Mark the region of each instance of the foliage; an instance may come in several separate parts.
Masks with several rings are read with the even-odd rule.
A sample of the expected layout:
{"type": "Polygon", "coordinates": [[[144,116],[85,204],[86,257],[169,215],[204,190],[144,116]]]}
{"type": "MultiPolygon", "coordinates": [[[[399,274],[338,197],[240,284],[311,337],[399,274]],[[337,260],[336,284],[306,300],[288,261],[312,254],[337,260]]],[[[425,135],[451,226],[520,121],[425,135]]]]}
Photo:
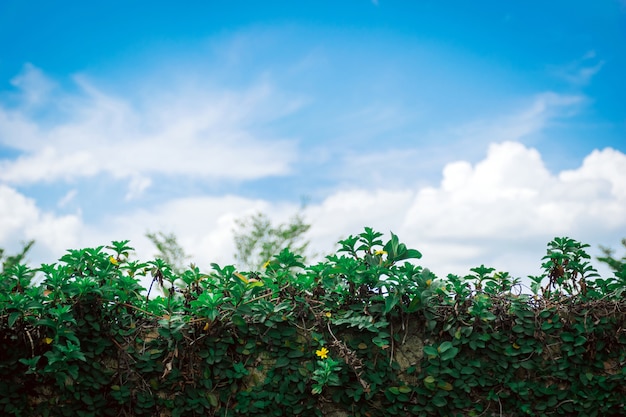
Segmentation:
{"type": "Polygon", "coordinates": [[[242,268],[249,270],[260,270],[264,264],[283,249],[287,248],[290,252],[303,257],[310,242],[304,238],[304,234],[310,229],[310,225],[306,223],[302,213],[298,212],[288,222],[274,226],[268,216],[263,213],[258,213],[236,220],[236,227],[234,231],[234,239],[236,248],[235,259],[242,268]]]}
{"type": "MultiPolygon", "coordinates": [[[[614,272],[616,276],[620,278],[622,282],[626,282],[626,253],[619,259],[614,256],[614,252],[612,249],[605,247],[601,247],[601,252],[602,250],[604,256],[598,257],[598,260],[608,265],[614,272]]],[[[626,249],[626,238],[622,239],[621,243],[626,249]]]]}
{"type": "Polygon", "coordinates": [[[163,232],[152,233],[154,232],[147,232],[146,236],[155,246],[157,248],[158,252],[155,257],[162,260],[169,265],[176,274],[179,274],[183,272],[185,268],[185,262],[189,257],[185,252],[178,242],[176,235],[172,233],[167,234],[163,232]]]}
{"type": "Polygon", "coordinates": [[[386,242],[382,234],[366,227],[364,232],[340,241],[340,250],[317,264],[305,266],[302,256],[285,249],[279,252],[262,272],[241,272],[231,265],[212,264],[211,272],[202,272],[193,265],[179,273],[161,259],[147,262],[130,261],[128,241],[113,242],[110,246],[68,251],[57,263],[34,270],[20,263],[2,271],[0,282],[0,413],[19,416],[188,416],[347,415],[356,416],[425,415],[437,416],[520,415],[624,415],[626,343],[623,291],[626,285],[620,276],[591,279],[595,273],[588,260],[584,245],[569,238],[556,238],[548,244],[542,275],[534,278],[534,294],[519,293],[520,280],[481,264],[465,276],[450,275],[443,280],[416,263],[422,253],[406,247],[393,232],[386,242]],[[156,299],[145,297],[137,279],[144,275],[172,287],[156,299]],[[45,275],[42,285],[34,286],[29,282],[35,271],[45,275]]]}
{"type": "Polygon", "coordinates": [[[7,270],[18,264],[22,263],[25,259],[27,254],[36,241],[32,240],[22,245],[22,249],[18,253],[14,255],[5,256],[5,250],[0,247],[0,261],[2,264],[2,271],[7,270]]]}

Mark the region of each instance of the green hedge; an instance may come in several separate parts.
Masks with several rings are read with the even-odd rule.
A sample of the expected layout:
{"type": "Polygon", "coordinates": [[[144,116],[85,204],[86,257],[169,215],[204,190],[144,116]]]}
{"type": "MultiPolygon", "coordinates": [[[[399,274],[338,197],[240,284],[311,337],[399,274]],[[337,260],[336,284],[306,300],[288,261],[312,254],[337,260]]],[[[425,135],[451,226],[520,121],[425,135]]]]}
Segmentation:
{"type": "Polygon", "coordinates": [[[211,272],[203,273],[194,265],[178,276],[160,259],[144,263],[130,260],[128,242],[113,242],[111,246],[69,251],[58,263],[34,269],[19,263],[3,269],[0,284],[0,412],[4,415],[27,416],[351,416],[430,415],[434,416],[539,415],[626,415],[626,321],[625,310],[626,268],[617,271],[613,277],[600,279],[588,262],[585,246],[565,237],[549,242],[541,276],[531,278],[530,293],[522,293],[519,279],[480,265],[467,276],[438,277],[415,262],[422,254],[401,244],[395,234],[385,243],[381,234],[367,227],[364,232],[341,241],[341,249],[323,262],[305,267],[298,256],[285,250],[268,262],[262,272],[242,272],[213,264],[211,272]],[[140,276],[149,276],[165,295],[155,297],[138,285],[140,276]],[[44,276],[40,286],[30,283],[38,273],[44,276]]]}

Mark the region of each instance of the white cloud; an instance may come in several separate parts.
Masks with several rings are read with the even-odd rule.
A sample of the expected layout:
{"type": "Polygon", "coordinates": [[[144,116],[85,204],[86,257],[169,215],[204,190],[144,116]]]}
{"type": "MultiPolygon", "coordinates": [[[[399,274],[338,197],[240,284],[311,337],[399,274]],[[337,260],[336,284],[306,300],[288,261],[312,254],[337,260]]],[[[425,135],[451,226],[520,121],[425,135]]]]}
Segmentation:
{"type": "MultiPolygon", "coordinates": [[[[525,141],[530,136],[542,130],[555,119],[573,116],[579,110],[579,106],[584,103],[585,97],[581,95],[572,95],[560,94],[548,91],[535,95],[530,103],[511,115],[507,115],[491,120],[476,121],[450,130],[453,135],[461,140],[461,146],[467,146],[471,144],[488,144],[496,138],[500,141],[525,141]]],[[[477,148],[482,149],[482,146],[477,148]]]]}
{"type": "Polygon", "coordinates": [[[24,226],[36,219],[38,215],[38,211],[34,201],[27,198],[8,186],[0,184],[0,242],[6,243],[16,234],[24,228],[24,226]]]}
{"type": "Polygon", "coordinates": [[[612,149],[592,152],[578,169],[554,175],[547,170],[538,151],[516,142],[491,144],[485,158],[473,165],[464,161],[449,163],[444,168],[442,181],[438,186],[399,191],[365,190],[338,192],[316,207],[311,207],[312,232],[317,242],[332,243],[337,236],[359,233],[366,224],[384,232],[391,230],[409,245],[423,251],[422,264],[431,268],[439,275],[468,273],[470,268],[484,263],[520,276],[537,274],[548,242],[556,236],[567,236],[592,245],[591,251],[597,254],[597,246],[617,244],[620,237],[626,236],[626,196],[623,191],[626,168],[625,155],[612,149]]]}
{"type": "Polygon", "coordinates": [[[31,64],[25,64],[22,72],[11,80],[11,84],[16,87],[22,92],[21,97],[23,105],[30,106],[38,105],[47,100],[50,94],[55,89],[56,85],[44,75],[42,71],[31,64]]]}
{"type": "Polygon", "coordinates": [[[562,79],[567,82],[576,86],[584,86],[590,83],[593,77],[603,68],[605,61],[597,59],[595,51],[592,50],[583,55],[583,57],[564,65],[550,67],[550,71],[557,77],[562,79]]]}
{"type": "Polygon", "coordinates": [[[66,206],[72,201],[73,201],[78,193],[77,189],[73,189],[69,191],[57,202],[57,207],[62,208],[66,206]]]}
{"type": "Polygon", "coordinates": [[[626,155],[612,148],[608,148],[601,150],[595,150],[585,158],[581,167],[577,170],[564,171],[558,176],[563,182],[582,183],[588,181],[598,189],[602,189],[604,184],[610,188],[610,193],[621,200],[626,200],[626,176],[624,175],[626,164],[626,155]]]}
{"type": "MultiPolygon", "coordinates": [[[[335,251],[337,240],[362,232],[365,225],[387,234],[392,230],[410,247],[420,250],[424,256],[419,262],[441,276],[451,273],[466,274],[471,267],[483,264],[523,277],[538,274],[547,243],[556,236],[567,236],[592,245],[590,252],[598,255],[598,245],[617,245],[626,234],[626,195],[624,185],[626,174],[626,155],[612,149],[593,151],[579,168],[554,174],[547,170],[538,151],[516,142],[493,143],[482,160],[474,164],[459,160],[445,166],[441,183],[431,187],[408,187],[403,189],[359,188],[335,192],[319,203],[308,206],[305,215],[311,226],[312,251],[322,255],[335,251]]],[[[130,239],[140,259],[149,259],[156,251],[144,235],[148,231],[161,231],[175,234],[194,262],[206,270],[212,262],[224,265],[233,262],[234,245],[232,235],[235,219],[257,211],[268,213],[276,222],[286,221],[298,209],[296,204],[271,202],[234,196],[181,198],[121,215],[107,216],[101,223],[85,225],[79,216],[58,216],[43,211],[32,201],[4,184],[0,189],[0,247],[20,239],[37,239],[37,261],[53,262],[68,248],[99,246],[117,240],[130,239]]]]}
{"type": "Polygon", "coordinates": [[[149,188],[152,184],[151,178],[138,176],[131,179],[128,187],[128,191],[125,197],[126,200],[132,200],[142,195],[145,190],[149,188]]]}
{"type": "MultiPolygon", "coordinates": [[[[344,153],[340,163],[332,167],[333,172],[341,182],[362,187],[391,187],[396,188],[420,186],[430,181],[434,173],[439,173],[448,164],[459,159],[476,161],[483,156],[484,149],[496,138],[500,142],[515,142],[531,144],[537,141],[536,136],[557,120],[575,115],[586,98],[581,95],[567,95],[550,92],[545,92],[534,96],[510,114],[504,114],[488,120],[478,120],[439,132],[430,133],[431,139],[428,144],[413,147],[395,148],[384,146],[374,150],[363,149],[344,153]]],[[[454,171],[464,169],[455,166],[447,168],[450,177],[464,178],[463,171],[456,175],[454,171]]],[[[448,182],[458,180],[455,178],[448,178],[448,182]]],[[[508,159],[504,155],[503,164],[508,159]]]]}
{"type": "MultiPolygon", "coordinates": [[[[101,90],[83,77],[75,77],[79,93],[58,93],[58,100],[48,100],[46,122],[32,113],[32,104],[40,102],[50,89],[44,75],[34,67],[28,65],[15,83],[29,104],[11,108],[0,104],[0,143],[22,152],[16,160],[0,160],[0,180],[17,185],[103,175],[130,179],[129,197],[145,190],[153,174],[174,174],[210,181],[225,179],[243,180],[287,174],[296,157],[296,144],[293,140],[258,134],[255,125],[296,109],[298,104],[277,97],[271,86],[263,82],[243,92],[219,91],[197,85],[195,90],[169,94],[155,87],[151,94],[131,100],[120,98],[101,90]]],[[[169,85],[168,89],[183,89],[187,87],[169,85]]]]}
{"type": "Polygon", "coordinates": [[[37,206],[35,201],[26,197],[8,186],[0,184],[0,246],[8,251],[17,251],[19,242],[24,242],[30,240],[35,240],[37,245],[34,251],[38,262],[52,262],[62,255],[66,249],[75,247],[81,243],[80,237],[85,228],[79,216],[75,215],[58,216],[50,212],[43,211],[37,206]]]}
{"type": "Polygon", "coordinates": [[[409,189],[397,190],[373,189],[354,189],[352,190],[335,192],[318,205],[311,206],[307,210],[307,220],[311,221],[312,227],[310,233],[317,253],[328,254],[333,250],[337,241],[346,237],[351,234],[355,235],[363,231],[366,226],[382,232],[397,231],[402,228],[402,220],[414,196],[414,191],[409,189]]]}

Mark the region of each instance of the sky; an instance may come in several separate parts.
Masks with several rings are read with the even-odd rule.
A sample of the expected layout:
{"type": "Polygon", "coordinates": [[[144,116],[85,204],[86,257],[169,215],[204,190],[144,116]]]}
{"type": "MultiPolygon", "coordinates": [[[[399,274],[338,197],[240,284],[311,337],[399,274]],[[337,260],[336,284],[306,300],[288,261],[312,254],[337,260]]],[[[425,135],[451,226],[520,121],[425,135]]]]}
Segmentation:
{"type": "MultiPolygon", "coordinates": [[[[0,1],[0,247],[12,252],[31,239],[37,241],[28,258],[34,264],[54,262],[69,249],[106,245],[115,240],[130,240],[137,258],[149,261],[157,252],[145,235],[149,232],[174,233],[192,261],[206,271],[213,262],[223,265],[234,263],[233,222],[260,210],[278,223],[287,222],[303,205],[313,252],[321,256],[337,250],[336,242],[369,226],[389,236],[390,231],[424,255],[418,262],[443,278],[449,273],[464,275],[481,263],[519,277],[539,274],[547,243],[557,236],[567,236],[590,245],[589,253],[598,256],[600,245],[617,249],[626,234],[626,35],[626,4],[623,0],[502,2],[357,0],[335,1],[153,1],[61,2],[4,0],[0,1]]],[[[609,272],[593,261],[604,276],[609,272]]]]}

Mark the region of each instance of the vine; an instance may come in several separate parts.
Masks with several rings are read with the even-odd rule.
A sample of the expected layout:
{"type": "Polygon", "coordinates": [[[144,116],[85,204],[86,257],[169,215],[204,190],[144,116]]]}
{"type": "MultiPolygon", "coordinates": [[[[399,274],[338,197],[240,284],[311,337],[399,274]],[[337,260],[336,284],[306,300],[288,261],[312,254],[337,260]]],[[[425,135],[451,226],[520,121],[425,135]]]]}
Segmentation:
{"type": "Polygon", "coordinates": [[[541,276],[531,277],[530,293],[521,292],[521,280],[483,265],[471,269],[469,275],[440,277],[416,263],[422,253],[406,247],[393,232],[385,243],[382,234],[366,227],[363,233],[341,240],[339,252],[314,265],[304,265],[301,257],[285,249],[270,260],[262,271],[240,271],[230,265],[203,272],[194,265],[179,273],[161,259],[144,262],[129,259],[133,250],[128,241],[113,242],[110,246],[68,251],[57,263],[33,269],[18,261],[5,264],[0,279],[0,410],[7,416],[177,416],[298,415],[373,416],[406,415],[458,416],[501,415],[624,415],[626,355],[625,275],[618,264],[614,276],[600,278],[588,260],[587,246],[566,237],[549,241],[541,276]],[[139,285],[139,277],[148,277],[165,291],[159,296],[139,285]],[[37,273],[42,277],[41,285],[32,284],[37,273]]]}

